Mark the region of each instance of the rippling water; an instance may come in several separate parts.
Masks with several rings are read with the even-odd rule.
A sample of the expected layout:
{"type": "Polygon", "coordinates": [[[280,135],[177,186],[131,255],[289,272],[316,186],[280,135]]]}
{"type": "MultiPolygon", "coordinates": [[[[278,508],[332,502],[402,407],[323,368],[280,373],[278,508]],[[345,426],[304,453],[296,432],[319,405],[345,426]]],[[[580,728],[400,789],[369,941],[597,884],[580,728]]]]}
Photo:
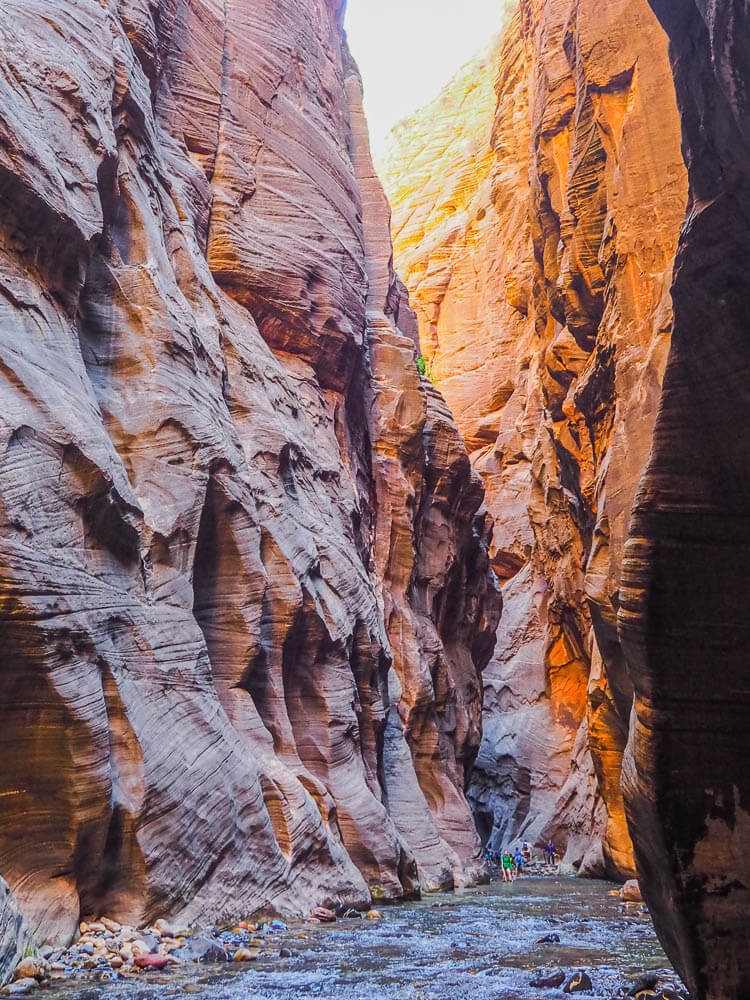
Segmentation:
{"type": "Polygon", "coordinates": [[[103,984],[81,981],[56,981],[44,995],[65,1000],[143,1000],[190,996],[224,1000],[295,1000],[306,996],[345,1000],[546,1000],[564,996],[560,990],[541,990],[528,986],[531,970],[555,966],[587,969],[594,985],[594,995],[608,998],[647,969],[672,972],[647,915],[631,904],[626,906],[608,894],[611,884],[579,879],[528,877],[509,885],[500,883],[474,889],[427,897],[419,902],[384,908],[382,920],[343,920],[334,925],[291,926],[286,933],[265,938],[266,954],[251,964],[211,967],[183,966],[168,974],[145,973],[103,984]],[[560,945],[536,945],[537,938],[553,932],[560,936],[560,945]],[[279,958],[280,947],[291,949],[292,958],[279,958]]]}

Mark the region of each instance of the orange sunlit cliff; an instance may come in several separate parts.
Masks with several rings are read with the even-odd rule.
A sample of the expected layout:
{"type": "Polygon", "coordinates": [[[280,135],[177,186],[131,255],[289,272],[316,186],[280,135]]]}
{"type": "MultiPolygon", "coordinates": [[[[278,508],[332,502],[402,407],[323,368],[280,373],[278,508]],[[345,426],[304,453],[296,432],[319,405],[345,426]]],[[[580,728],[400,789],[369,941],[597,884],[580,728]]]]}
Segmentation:
{"type": "Polygon", "coordinates": [[[504,609],[493,658],[485,673],[484,737],[469,793],[480,828],[498,847],[516,839],[555,839],[569,862],[591,873],[631,874],[633,861],[619,784],[633,694],[615,629],[620,568],[632,500],[648,454],[669,342],[672,264],[688,191],[666,37],[645,0],[580,0],[575,5],[525,0],[496,44],[457,74],[435,101],[394,129],[381,171],[391,203],[395,261],[417,312],[422,353],[466,440],[473,466],[482,474],[495,527],[490,559],[503,584],[504,609]]]}

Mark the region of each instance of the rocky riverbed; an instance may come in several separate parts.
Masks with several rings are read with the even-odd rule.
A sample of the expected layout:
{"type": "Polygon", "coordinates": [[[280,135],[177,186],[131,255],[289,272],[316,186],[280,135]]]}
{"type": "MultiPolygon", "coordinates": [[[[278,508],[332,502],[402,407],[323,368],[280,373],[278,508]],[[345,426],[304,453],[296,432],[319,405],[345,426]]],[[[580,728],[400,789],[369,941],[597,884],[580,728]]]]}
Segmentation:
{"type": "Polygon", "coordinates": [[[105,969],[96,954],[88,956],[90,968],[68,968],[33,992],[57,1000],[147,1000],[191,994],[213,1000],[292,1000],[298,996],[362,1000],[376,992],[379,1000],[525,1000],[564,997],[563,988],[545,988],[530,985],[542,969],[542,979],[556,968],[566,973],[563,987],[582,969],[592,982],[586,995],[607,998],[625,995],[645,972],[659,977],[659,987],[641,996],[677,996],[680,986],[656,938],[647,912],[640,904],[623,903],[609,883],[569,878],[525,877],[512,884],[493,883],[488,886],[435,896],[382,910],[382,917],[347,916],[332,922],[285,924],[277,922],[226,929],[208,929],[179,944],[177,961],[162,968],[105,969]],[[188,957],[203,937],[213,938],[217,949],[247,949],[246,960],[197,963],[188,957]]]}

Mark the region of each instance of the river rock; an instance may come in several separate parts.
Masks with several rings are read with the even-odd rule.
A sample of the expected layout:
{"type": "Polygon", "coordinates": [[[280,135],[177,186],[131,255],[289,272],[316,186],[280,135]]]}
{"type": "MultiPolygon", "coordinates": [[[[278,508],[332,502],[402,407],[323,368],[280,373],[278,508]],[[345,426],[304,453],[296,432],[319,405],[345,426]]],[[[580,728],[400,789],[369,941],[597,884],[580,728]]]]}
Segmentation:
{"type": "Polygon", "coordinates": [[[17,966],[14,973],[15,980],[30,978],[34,978],[41,982],[50,976],[50,966],[49,962],[41,957],[30,956],[23,959],[17,966]]]}
{"type": "Polygon", "coordinates": [[[655,973],[645,973],[640,976],[629,990],[627,995],[635,997],[640,992],[648,990],[655,991],[658,986],[660,977],[655,973]]]}
{"type": "Polygon", "coordinates": [[[158,950],[160,943],[160,937],[153,934],[145,934],[136,939],[132,944],[132,949],[135,955],[139,952],[144,953],[150,953],[158,950]]]}
{"type": "Polygon", "coordinates": [[[313,911],[311,915],[314,919],[324,923],[334,922],[336,919],[336,912],[323,906],[319,906],[313,911]]]}
{"type": "Polygon", "coordinates": [[[529,985],[538,988],[558,988],[563,985],[566,979],[566,972],[558,967],[552,970],[539,970],[530,981],[529,985]]]}
{"type": "Polygon", "coordinates": [[[39,981],[33,977],[27,977],[16,980],[12,983],[5,986],[2,990],[3,994],[11,996],[18,995],[24,995],[36,990],[39,986],[39,981]]]}
{"type": "Polygon", "coordinates": [[[162,918],[161,918],[154,922],[154,930],[158,932],[162,937],[173,938],[180,936],[180,933],[176,925],[170,923],[162,918]]]}
{"type": "Polygon", "coordinates": [[[135,963],[136,967],[141,968],[163,969],[170,964],[171,960],[169,956],[152,953],[140,954],[135,956],[135,963]]]}
{"type": "Polygon", "coordinates": [[[628,880],[622,887],[620,891],[621,898],[625,901],[628,902],[638,903],[643,901],[643,897],[639,883],[637,880],[628,880]]]}
{"type": "Polygon", "coordinates": [[[563,988],[563,992],[567,994],[573,994],[593,991],[593,984],[588,974],[583,970],[577,970],[568,981],[563,988]]]}
{"type": "Polygon", "coordinates": [[[255,948],[241,947],[236,951],[232,957],[232,961],[239,962],[253,961],[257,959],[259,954],[259,949],[255,948]]]}
{"type": "Polygon", "coordinates": [[[206,932],[199,932],[187,941],[182,948],[174,952],[175,957],[181,960],[195,961],[205,963],[218,963],[228,961],[228,954],[218,941],[206,932]]]}

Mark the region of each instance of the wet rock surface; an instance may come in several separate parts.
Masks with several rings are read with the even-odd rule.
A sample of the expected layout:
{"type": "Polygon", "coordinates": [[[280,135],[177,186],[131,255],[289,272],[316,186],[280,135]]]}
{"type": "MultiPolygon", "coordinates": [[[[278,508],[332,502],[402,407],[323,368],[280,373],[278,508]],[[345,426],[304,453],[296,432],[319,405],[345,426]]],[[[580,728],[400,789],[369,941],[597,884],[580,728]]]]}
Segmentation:
{"type": "Polygon", "coordinates": [[[180,963],[165,973],[143,970],[98,983],[95,970],[76,973],[81,978],[53,980],[43,995],[58,998],[133,998],[170,997],[187,993],[208,998],[256,997],[277,1000],[295,995],[331,997],[354,1000],[375,991],[386,1000],[407,1000],[473,997],[477,1000],[516,1000],[565,996],[561,988],[531,986],[532,979],[559,966],[567,984],[580,969],[593,981],[590,996],[605,998],[624,996],[646,970],[652,970],[662,986],[679,986],[656,939],[648,916],[641,908],[629,909],[607,893],[611,885],[594,881],[547,878],[524,878],[511,885],[493,884],[481,890],[467,890],[386,908],[380,920],[337,919],[334,924],[291,924],[285,929],[260,928],[249,935],[259,941],[258,956],[251,966],[225,962],[200,969],[193,963],[180,963]],[[537,945],[536,940],[553,926],[561,941],[550,948],[537,945]]]}

